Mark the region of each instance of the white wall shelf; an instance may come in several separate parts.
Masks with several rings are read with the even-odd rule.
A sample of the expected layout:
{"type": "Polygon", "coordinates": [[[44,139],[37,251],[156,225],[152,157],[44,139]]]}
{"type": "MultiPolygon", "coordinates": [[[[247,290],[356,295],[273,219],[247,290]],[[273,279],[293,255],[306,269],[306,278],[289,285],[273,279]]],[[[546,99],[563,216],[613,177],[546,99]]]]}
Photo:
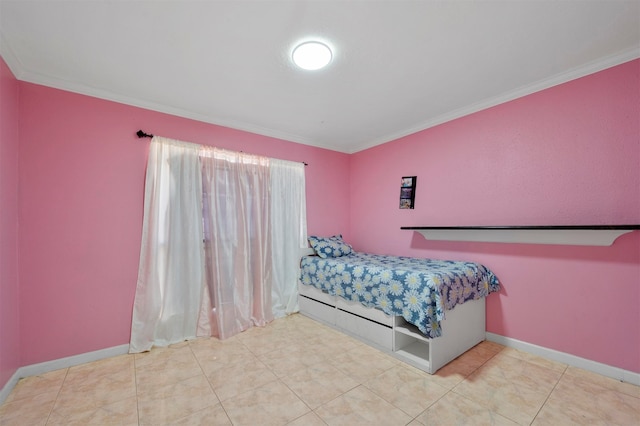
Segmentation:
{"type": "Polygon", "coordinates": [[[402,230],[411,230],[421,233],[426,240],[516,243],[602,246],[610,246],[621,235],[640,229],[640,225],[569,225],[565,226],[472,226],[450,227],[401,227],[402,230]]]}

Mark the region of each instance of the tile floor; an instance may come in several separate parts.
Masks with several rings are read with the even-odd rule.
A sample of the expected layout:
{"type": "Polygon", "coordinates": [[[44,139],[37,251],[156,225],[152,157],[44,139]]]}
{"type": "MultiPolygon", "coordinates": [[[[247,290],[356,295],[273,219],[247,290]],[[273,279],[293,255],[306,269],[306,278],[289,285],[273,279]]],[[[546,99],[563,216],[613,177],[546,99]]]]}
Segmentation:
{"type": "Polygon", "coordinates": [[[144,354],[119,356],[20,380],[0,409],[0,425],[268,425],[445,425],[460,424],[535,425],[640,424],[640,388],[488,342],[481,343],[433,375],[428,375],[360,342],[301,315],[277,320],[263,328],[255,328],[225,341],[202,339],[156,349],[144,354]]]}

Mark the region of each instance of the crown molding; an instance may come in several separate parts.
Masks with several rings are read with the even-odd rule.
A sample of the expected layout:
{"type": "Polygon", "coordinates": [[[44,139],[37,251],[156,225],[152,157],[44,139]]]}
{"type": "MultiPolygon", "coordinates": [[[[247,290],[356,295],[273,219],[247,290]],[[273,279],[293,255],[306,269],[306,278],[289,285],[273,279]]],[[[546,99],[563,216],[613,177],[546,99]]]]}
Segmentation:
{"type": "Polygon", "coordinates": [[[634,47],[580,66],[567,71],[518,88],[502,94],[450,112],[421,123],[399,132],[384,136],[376,139],[367,144],[363,144],[354,149],[350,154],[374,147],[427,129],[507,102],[574,80],[640,58],[640,47],[634,47]]]}
{"type": "Polygon", "coordinates": [[[201,114],[188,110],[145,100],[53,77],[27,70],[5,40],[0,30],[0,54],[14,75],[18,80],[98,98],[207,123],[310,146],[350,154],[356,153],[436,126],[555,86],[640,58],[640,47],[634,47],[583,65],[570,70],[502,94],[450,112],[394,133],[383,136],[349,149],[315,141],[302,136],[244,122],[201,114]]]}
{"type": "Polygon", "coordinates": [[[1,30],[0,31],[0,55],[3,59],[16,79],[21,80],[24,73],[24,67],[7,42],[1,30]]]}
{"type": "Polygon", "coordinates": [[[197,121],[247,132],[291,142],[328,149],[326,146],[307,139],[299,135],[288,133],[265,127],[254,125],[249,123],[201,114],[186,109],[174,107],[160,103],[148,101],[118,93],[97,88],[79,83],[68,81],[29,71],[21,71],[19,78],[15,71],[16,78],[22,81],[70,92],[128,105],[197,121]]]}

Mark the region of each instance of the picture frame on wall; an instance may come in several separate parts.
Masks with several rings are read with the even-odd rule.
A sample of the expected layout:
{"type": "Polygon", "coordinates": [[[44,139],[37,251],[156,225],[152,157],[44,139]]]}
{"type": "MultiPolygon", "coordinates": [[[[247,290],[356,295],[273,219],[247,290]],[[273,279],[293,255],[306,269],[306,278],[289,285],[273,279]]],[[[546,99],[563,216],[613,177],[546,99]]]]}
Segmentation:
{"type": "Polygon", "coordinates": [[[400,209],[414,209],[415,199],[415,192],[417,176],[404,176],[401,181],[400,196],[400,203],[399,205],[400,209]]]}

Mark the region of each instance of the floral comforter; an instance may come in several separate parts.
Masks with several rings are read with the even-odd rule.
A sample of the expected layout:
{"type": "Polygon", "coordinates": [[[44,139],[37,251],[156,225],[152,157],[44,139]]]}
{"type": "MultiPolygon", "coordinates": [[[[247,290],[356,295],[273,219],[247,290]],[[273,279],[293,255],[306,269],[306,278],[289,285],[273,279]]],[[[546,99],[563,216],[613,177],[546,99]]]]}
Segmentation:
{"type": "Polygon", "coordinates": [[[317,256],[303,257],[301,261],[300,279],[303,284],[313,286],[327,293],[360,303],[365,306],[379,308],[387,314],[402,316],[408,322],[418,327],[422,333],[431,338],[439,337],[442,333],[440,323],[444,318],[444,311],[452,309],[458,304],[481,298],[500,289],[498,278],[485,266],[471,262],[452,261],[378,255],[356,252],[345,256],[323,259],[317,256]]]}

